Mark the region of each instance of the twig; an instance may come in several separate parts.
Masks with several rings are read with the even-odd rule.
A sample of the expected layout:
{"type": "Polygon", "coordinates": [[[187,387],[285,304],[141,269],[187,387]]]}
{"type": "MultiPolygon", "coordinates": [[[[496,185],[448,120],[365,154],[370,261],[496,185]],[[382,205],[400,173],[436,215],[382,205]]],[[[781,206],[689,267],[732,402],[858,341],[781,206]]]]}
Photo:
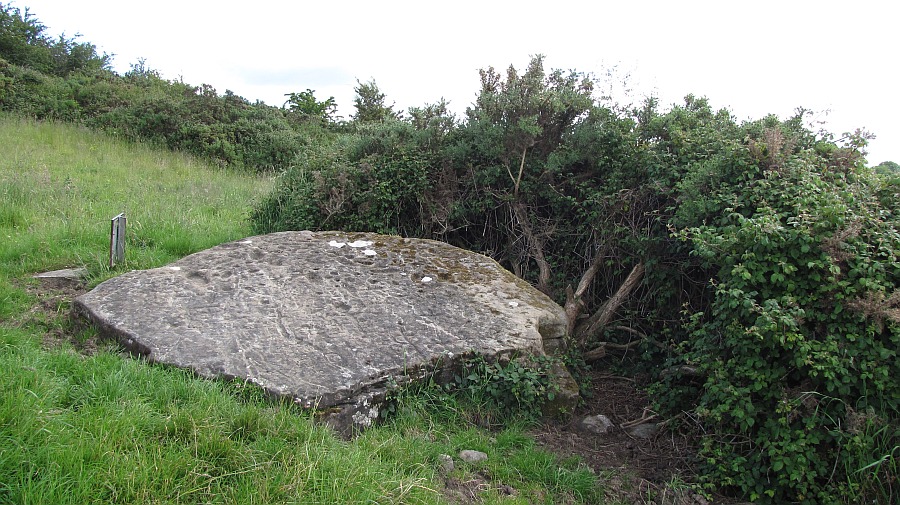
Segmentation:
{"type": "Polygon", "coordinates": [[[666,350],[666,347],[662,344],[656,341],[645,334],[635,329],[629,327],[623,326],[614,326],[610,329],[622,331],[638,336],[641,340],[652,344],[658,348],[662,350],[666,350]]]}
{"type": "Polygon", "coordinates": [[[518,196],[519,187],[523,176],[525,159],[526,158],[527,148],[522,150],[522,155],[518,174],[518,178],[514,182],[514,195],[518,196]]]}
{"type": "Polygon", "coordinates": [[[642,415],[639,419],[637,419],[620,424],[620,428],[625,429],[633,427],[642,424],[646,423],[658,417],[658,415],[649,408],[644,408],[642,415]],[[652,414],[648,416],[648,413],[652,413],[652,414]]]}
{"type": "Polygon", "coordinates": [[[636,382],[635,379],[627,377],[622,376],[608,375],[597,375],[599,376],[595,376],[595,378],[600,379],[608,379],[621,380],[628,381],[634,383],[636,382]]]}

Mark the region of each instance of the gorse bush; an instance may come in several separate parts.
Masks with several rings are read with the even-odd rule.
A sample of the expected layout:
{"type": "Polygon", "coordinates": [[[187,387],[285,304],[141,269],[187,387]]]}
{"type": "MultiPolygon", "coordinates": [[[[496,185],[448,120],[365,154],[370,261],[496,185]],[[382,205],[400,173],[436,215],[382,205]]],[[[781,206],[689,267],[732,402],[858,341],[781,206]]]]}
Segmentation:
{"type": "MultiPolygon", "coordinates": [[[[767,502],[853,502],[863,497],[896,498],[899,373],[896,349],[900,345],[897,180],[865,167],[863,133],[837,140],[804,128],[805,111],[783,121],[773,117],[739,124],[726,110],[713,111],[705,99],[688,96],[683,104],[663,113],[652,98],[633,111],[594,104],[590,79],[577,73],[543,72],[540,58],[534,58],[525,73],[482,71],[482,92],[461,123],[439,106],[410,110],[411,117],[361,123],[301,156],[252,218],[258,231],[293,229],[373,231],[439,239],[489,255],[566,306],[571,335],[589,360],[616,350],[636,350],[640,368],[653,370],[658,411],[683,416],[701,435],[704,484],[767,502]]],[[[460,386],[500,392],[505,372],[486,366],[460,386]]],[[[499,397],[519,398],[515,391],[503,390],[499,397]]]]}
{"type": "Polygon", "coordinates": [[[442,165],[440,146],[444,145],[443,133],[433,131],[441,126],[427,126],[421,130],[406,121],[388,120],[383,122],[364,123],[347,126],[345,134],[320,139],[318,143],[297,154],[293,166],[282,175],[282,183],[269,198],[258,207],[253,218],[257,231],[263,232],[278,229],[320,229],[327,228],[351,231],[367,231],[416,237],[427,236],[432,228],[439,225],[441,188],[432,167],[442,165]]]}

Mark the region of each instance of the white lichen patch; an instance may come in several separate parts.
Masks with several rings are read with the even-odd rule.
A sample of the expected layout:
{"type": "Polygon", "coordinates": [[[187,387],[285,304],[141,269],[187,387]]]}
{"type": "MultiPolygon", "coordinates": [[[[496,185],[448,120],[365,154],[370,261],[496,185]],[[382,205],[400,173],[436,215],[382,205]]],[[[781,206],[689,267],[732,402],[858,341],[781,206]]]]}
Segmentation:
{"type": "Polygon", "coordinates": [[[181,269],[181,267],[177,266],[170,266],[169,269],[173,271],[180,271],[181,269]]]}
{"type": "Polygon", "coordinates": [[[514,301],[512,301],[507,304],[511,307],[514,308],[515,308],[519,306],[519,303],[514,301]]]}
{"type": "Polygon", "coordinates": [[[252,240],[248,240],[250,239],[238,242],[240,244],[244,245],[248,245],[252,244],[252,240]]]}
{"type": "Polygon", "coordinates": [[[368,247],[372,246],[374,242],[370,241],[368,241],[359,240],[346,244],[350,247],[355,248],[359,248],[368,247]]]}
{"type": "Polygon", "coordinates": [[[358,425],[362,427],[368,427],[372,425],[375,419],[377,419],[379,415],[379,411],[376,407],[372,407],[366,412],[357,412],[352,415],[353,422],[358,425]]]}
{"type": "Polygon", "coordinates": [[[433,279],[430,277],[426,276],[421,279],[421,282],[426,283],[431,282],[433,279]]]}
{"type": "Polygon", "coordinates": [[[367,249],[363,251],[363,254],[367,256],[373,256],[377,255],[376,251],[375,251],[371,249],[367,249]]]}
{"type": "Polygon", "coordinates": [[[333,240],[329,242],[329,246],[339,248],[345,247],[344,246],[347,244],[343,242],[340,242],[333,240]]]}

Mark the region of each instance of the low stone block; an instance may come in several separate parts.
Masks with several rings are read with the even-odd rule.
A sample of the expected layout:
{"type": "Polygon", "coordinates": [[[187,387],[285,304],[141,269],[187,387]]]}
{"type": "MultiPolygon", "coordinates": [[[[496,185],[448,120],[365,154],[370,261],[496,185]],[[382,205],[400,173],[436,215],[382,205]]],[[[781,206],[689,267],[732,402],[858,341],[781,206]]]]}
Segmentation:
{"type": "Polygon", "coordinates": [[[501,358],[516,353],[544,354],[545,349],[562,347],[566,330],[565,312],[555,302],[487,257],[439,242],[378,235],[329,232],[283,232],[227,243],[186,257],[165,267],[126,273],[103,283],[75,300],[72,310],[96,324],[103,335],[115,338],[131,351],[150,360],[188,368],[205,377],[242,378],[301,405],[327,412],[336,428],[345,433],[369,425],[378,417],[379,406],[388,387],[459,362],[461,357],[475,353],[501,358]]]}

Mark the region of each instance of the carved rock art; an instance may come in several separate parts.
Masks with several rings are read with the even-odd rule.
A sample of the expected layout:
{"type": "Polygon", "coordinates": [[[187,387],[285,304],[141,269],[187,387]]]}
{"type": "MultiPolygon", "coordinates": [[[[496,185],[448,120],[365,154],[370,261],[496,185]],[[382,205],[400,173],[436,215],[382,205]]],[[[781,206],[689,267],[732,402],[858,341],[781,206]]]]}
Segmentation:
{"type": "Polygon", "coordinates": [[[106,281],[75,300],[74,311],[94,323],[104,336],[115,338],[128,349],[153,361],[190,369],[202,376],[213,378],[241,378],[261,386],[271,394],[292,399],[303,406],[332,412],[331,423],[344,434],[374,422],[388,385],[439,371],[471,353],[501,358],[518,352],[540,354],[560,348],[567,327],[563,308],[489,258],[439,242],[373,234],[305,231],[276,233],[228,243],[194,254],[161,268],[126,273],[106,281]]]}

